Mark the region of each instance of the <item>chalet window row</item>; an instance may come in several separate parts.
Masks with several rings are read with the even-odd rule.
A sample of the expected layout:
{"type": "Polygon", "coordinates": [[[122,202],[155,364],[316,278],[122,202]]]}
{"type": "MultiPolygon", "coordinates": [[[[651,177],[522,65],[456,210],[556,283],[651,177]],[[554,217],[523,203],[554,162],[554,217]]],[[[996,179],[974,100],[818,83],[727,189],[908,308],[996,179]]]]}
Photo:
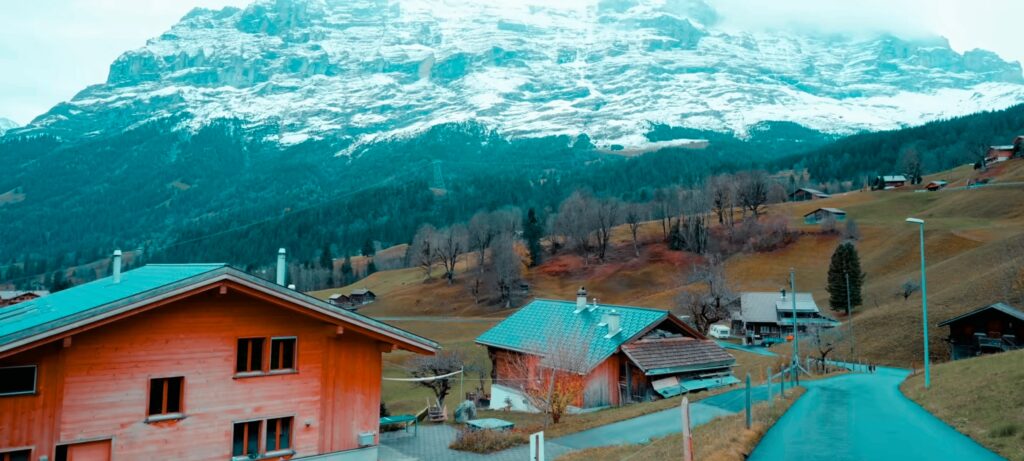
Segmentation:
{"type": "Polygon", "coordinates": [[[293,337],[274,337],[268,338],[257,337],[253,338],[238,338],[236,361],[236,372],[242,374],[289,371],[296,371],[296,351],[297,339],[293,337]]]}
{"type": "MultiPolygon", "coordinates": [[[[25,366],[20,366],[0,367],[0,396],[9,396],[33,394],[36,393],[37,379],[37,365],[27,365],[25,366]]],[[[3,461],[1,457],[0,461],[3,461]]]]}
{"type": "Polygon", "coordinates": [[[232,454],[233,458],[246,459],[252,459],[264,456],[273,456],[292,451],[292,439],[293,417],[284,417],[233,423],[232,454]]]}

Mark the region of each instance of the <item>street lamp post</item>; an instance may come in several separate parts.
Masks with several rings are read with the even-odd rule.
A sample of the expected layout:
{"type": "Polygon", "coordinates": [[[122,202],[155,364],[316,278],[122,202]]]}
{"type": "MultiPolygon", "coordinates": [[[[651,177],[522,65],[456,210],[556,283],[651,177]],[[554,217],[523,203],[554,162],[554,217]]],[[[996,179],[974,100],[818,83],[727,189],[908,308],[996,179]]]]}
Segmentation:
{"type": "Polygon", "coordinates": [[[906,222],[920,225],[919,226],[920,254],[921,268],[922,313],[923,328],[925,388],[930,388],[930,370],[929,347],[928,331],[927,308],[927,291],[925,265],[924,232],[924,227],[925,223],[922,219],[914,218],[907,218],[906,222]]]}

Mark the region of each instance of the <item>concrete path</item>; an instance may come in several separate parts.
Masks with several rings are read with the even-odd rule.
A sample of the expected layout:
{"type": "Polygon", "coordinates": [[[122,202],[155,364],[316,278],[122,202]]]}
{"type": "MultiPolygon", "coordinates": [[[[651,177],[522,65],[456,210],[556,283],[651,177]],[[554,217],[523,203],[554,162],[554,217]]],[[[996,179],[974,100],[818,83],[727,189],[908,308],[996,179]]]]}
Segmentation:
{"type": "Polygon", "coordinates": [[[742,351],[758,355],[776,357],[778,355],[771,351],[767,348],[762,346],[750,346],[742,345],[726,341],[717,341],[715,342],[724,348],[729,349],[742,351]]]}
{"type": "Polygon", "coordinates": [[[807,391],[769,431],[750,457],[749,461],[769,461],[798,460],[802,461],[917,460],[949,460],[994,461],[1003,459],[963,435],[902,395],[898,387],[910,371],[881,367],[873,374],[849,374],[823,380],[801,382],[807,391]]]}
{"type": "MultiPolygon", "coordinates": [[[[447,447],[457,436],[457,429],[450,425],[442,425],[425,425],[420,427],[418,436],[402,431],[382,433],[378,454],[379,461],[431,461],[435,460],[454,461],[522,461],[529,460],[529,445],[522,445],[498,452],[484,455],[454,450],[447,447]]],[[[553,441],[546,441],[545,446],[545,454],[548,459],[554,459],[573,450],[553,441]]]]}

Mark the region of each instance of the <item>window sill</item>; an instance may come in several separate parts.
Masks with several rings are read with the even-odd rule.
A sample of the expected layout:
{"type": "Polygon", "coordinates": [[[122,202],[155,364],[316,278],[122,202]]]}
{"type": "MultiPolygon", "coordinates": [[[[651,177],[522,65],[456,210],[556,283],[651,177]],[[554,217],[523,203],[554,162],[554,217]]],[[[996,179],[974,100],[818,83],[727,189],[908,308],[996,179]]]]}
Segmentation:
{"type": "Polygon", "coordinates": [[[298,370],[294,369],[284,369],[280,370],[263,371],[247,372],[238,372],[233,375],[233,379],[241,379],[259,377],[282,375],[298,374],[298,370]]]}
{"type": "Polygon", "coordinates": [[[144,422],[148,424],[169,421],[174,421],[181,420],[187,418],[187,415],[180,413],[170,413],[168,414],[152,415],[146,418],[144,422]]]}
{"type": "Polygon", "coordinates": [[[289,449],[284,450],[278,450],[267,452],[258,456],[254,457],[246,456],[234,456],[230,459],[233,461],[249,461],[255,459],[261,460],[266,459],[277,458],[294,456],[296,451],[289,449]]]}

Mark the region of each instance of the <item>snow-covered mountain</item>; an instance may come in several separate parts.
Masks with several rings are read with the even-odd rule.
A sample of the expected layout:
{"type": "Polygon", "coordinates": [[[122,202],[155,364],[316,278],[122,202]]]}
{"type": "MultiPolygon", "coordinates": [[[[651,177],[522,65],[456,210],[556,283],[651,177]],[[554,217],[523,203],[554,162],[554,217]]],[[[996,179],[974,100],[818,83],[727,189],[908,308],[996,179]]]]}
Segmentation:
{"type": "Polygon", "coordinates": [[[19,127],[19,124],[7,118],[0,117],[0,135],[2,135],[8,130],[19,127]]]}
{"type": "Polygon", "coordinates": [[[763,121],[790,121],[818,131],[843,134],[864,130],[890,129],[955,115],[1006,107],[1024,100],[1024,80],[1019,62],[1006,62],[989,51],[954,52],[945,39],[907,40],[888,35],[865,38],[777,32],[742,33],[723,30],[713,9],[699,0],[604,0],[561,7],[555,2],[501,6],[500,2],[477,0],[260,0],[245,9],[196,10],[142,48],[124,53],[111,65],[107,82],[88,88],[39,117],[18,133],[46,130],[66,138],[110,134],[163,116],[181,117],[180,129],[194,129],[218,118],[239,118],[253,125],[275,126],[271,136],[284,145],[327,136],[351,139],[349,154],[365,142],[415,133],[440,123],[475,120],[512,137],[587,133],[598,146],[643,147],[651,123],[746,134],[749,128],[763,121]]]}

